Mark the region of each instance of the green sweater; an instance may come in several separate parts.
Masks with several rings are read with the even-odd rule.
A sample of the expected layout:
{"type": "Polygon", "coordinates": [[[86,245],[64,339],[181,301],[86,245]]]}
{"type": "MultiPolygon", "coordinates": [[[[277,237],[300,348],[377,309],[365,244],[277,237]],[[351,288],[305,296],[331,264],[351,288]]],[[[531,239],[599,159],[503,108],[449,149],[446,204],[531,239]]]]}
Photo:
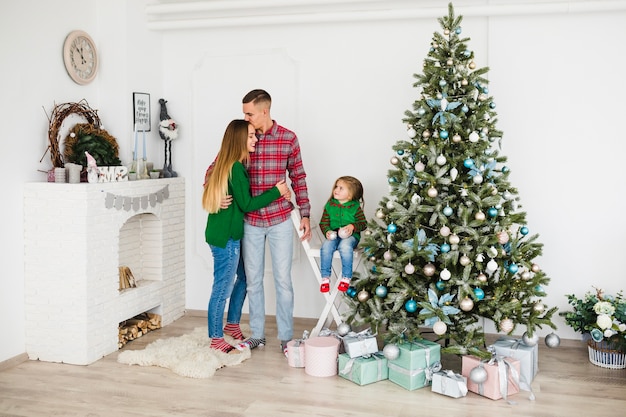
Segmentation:
{"type": "Polygon", "coordinates": [[[233,196],[233,203],[226,209],[220,209],[217,213],[209,214],[207,221],[205,232],[206,242],[211,245],[224,248],[231,237],[234,240],[239,240],[243,237],[244,223],[244,213],[260,209],[280,197],[280,191],[275,186],[259,195],[255,197],[251,196],[248,174],[243,164],[239,162],[235,162],[231,170],[231,175],[228,186],[228,193],[233,196]]]}
{"type": "Polygon", "coordinates": [[[329,230],[336,230],[349,224],[353,224],[355,228],[353,235],[358,242],[360,239],[360,232],[364,231],[367,227],[367,222],[359,202],[353,200],[343,204],[332,197],[325,205],[319,225],[324,237],[329,230]]]}

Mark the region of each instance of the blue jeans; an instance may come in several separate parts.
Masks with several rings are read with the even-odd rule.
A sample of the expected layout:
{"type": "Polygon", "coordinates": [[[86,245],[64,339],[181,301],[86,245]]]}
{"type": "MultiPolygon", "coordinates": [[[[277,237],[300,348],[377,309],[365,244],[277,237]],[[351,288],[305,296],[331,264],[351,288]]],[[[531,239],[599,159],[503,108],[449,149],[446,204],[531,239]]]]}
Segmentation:
{"type": "Polygon", "coordinates": [[[242,244],[246,277],[251,329],[253,338],[265,338],[265,302],[264,293],[265,245],[267,240],[270,249],[276,294],[276,320],[279,340],[291,340],[293,336],[293,317],[294,295],[291,274],[291,270],[293,251],[293,224],[290,219],[279,224],[268,227],[256,227],[245,223],[242,244]]]}
{"type": "Polygon", "coordinates": [[[339,252],[342,266],[342,277],[348,278],[352,279],[353,269],[353,252],[358,242],[354,236],[350,236],[346,238],[342,238],[338,237],[333,240],[325,240],[320,250],[320,265],[321,275],[323,278],[330,277],[332,265],[333,255],[336,250],[339,252]]]}
{"type": "Polygon", "coordinates": [[[208,332],[210,338],[219,338],[223,337],[223,319],[226,301],[230,297],[233,290],[236,270],[239,263],[240,253],[240,241],[229,239],[225,248],[210,245],[214,260],[214,277],[212,291],[208,306],[208,332]]]}
{"type": "Polygon", "coordinates": [[[236,273],[236,277],[233,289],[230,298],[227,316],[227,323],[232,323],[239,324],[241,319],[243,305],[246,297],[247,286],[246,283],[246,279],[243,256],[240,254],[239,262],[236,273]]]}

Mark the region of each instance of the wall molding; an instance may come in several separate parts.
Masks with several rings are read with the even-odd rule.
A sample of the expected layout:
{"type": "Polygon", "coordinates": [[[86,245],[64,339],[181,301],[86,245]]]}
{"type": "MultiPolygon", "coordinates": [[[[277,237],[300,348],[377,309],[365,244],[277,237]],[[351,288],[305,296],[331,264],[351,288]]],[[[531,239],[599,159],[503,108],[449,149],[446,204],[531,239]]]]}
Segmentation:
{"type": "MultiPolygon", "coordinates": [[[[439,18],[447,13],[447,5],[433,1],[395,0],[206,0],[175,2],[168,0],[156,0],[146,7],[147,27],[151,30],[159,31],[214,28],[230,28],[271,25],[305,24],[420,19],[439,18]]],[[[456,13],[465,17],[477,17],[561,14],[626,11],[626,0],[579,0],[577,1],[547,1],[539,3],[531,3],[524,1],[507,2],[506,4],[485,4],[481,1],[455,6],[456,13]]]]}

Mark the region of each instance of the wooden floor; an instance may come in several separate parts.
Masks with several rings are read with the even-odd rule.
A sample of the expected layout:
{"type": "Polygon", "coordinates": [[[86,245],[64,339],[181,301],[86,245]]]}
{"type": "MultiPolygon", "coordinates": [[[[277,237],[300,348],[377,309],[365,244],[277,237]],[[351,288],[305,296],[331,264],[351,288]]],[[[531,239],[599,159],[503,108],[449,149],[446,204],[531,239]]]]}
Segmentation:
{"type": "MultiPolygon", "coordinates": [[[[306,375],[303,369],[289,367],[280,350],[273,318],[267,320],[269,344],[263,349],[253,350],[251,358],[238,366],[220,369],[212,379],[186,379],[162,368],[121,365],[116,362],[117,351],[89,366],[79,366],[33,361],[26,361],[0,372],[0,416],[87,416],[91,417],[104,416],[168,416],[256,416],[269,417],[292,416],[404,416],[436,416],[527,417],[626,416],[626,370],[606,370],[588,362],[586,347],[580,342],[566,341],[558,349],[548,349],[542,341],[539,350],[539,372],[532,386],[537,400],[529,401],[527,391],[510,397],[516,404],[487,399],[472,393],[461,399],[454,399],[433,393],[427,388],[409,392],[388,380],[361,387],[340,377],[318,378],[306,375]]],[[[168,326],[127,344],[124,349],[138,349],[158,338],[178,336],[206,324],[206,318],[196,315],[188,315],[168,326]]],[[[297,319],[296,336],[313,327],[315,320],[297,319]]],[[[456,357],[443,357],[443,364],[446,369],[460,370],[460,360],[456,357]]]]}

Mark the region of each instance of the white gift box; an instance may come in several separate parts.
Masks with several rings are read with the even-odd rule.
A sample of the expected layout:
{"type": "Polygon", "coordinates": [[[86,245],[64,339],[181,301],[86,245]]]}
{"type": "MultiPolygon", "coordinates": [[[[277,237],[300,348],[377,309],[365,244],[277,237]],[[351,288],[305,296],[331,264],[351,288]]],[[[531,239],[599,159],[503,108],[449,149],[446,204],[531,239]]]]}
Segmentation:
{"type": "Polygon", "coordinates": [[[349,333],[343,337],[343,344],[346,352],[350,358],[355,358],[364,356],[368,356],[379,351],[377,340],[375,335],[372,335],[368,329],[358,333],[349,333]]]}
{"type": "Polygon", "coordinates": [[[467,386],[467,378],[450,370],[445,370],[433,374],[432,385],[432,391],[441,394],[454,398],[466,397],[468,391],[467,386]]]}

